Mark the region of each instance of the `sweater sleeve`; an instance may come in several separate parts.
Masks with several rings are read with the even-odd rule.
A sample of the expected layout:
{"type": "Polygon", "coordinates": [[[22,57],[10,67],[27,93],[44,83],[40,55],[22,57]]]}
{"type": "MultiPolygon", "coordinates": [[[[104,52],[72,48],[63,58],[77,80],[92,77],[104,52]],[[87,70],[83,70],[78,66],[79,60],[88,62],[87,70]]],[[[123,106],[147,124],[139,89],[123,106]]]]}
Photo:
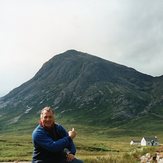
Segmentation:
{"type": "Polygon", "coordinates": [[[72,140],[71,139],[67,134],[67,136],[60,139],[56,141],[55,141],[50,137],[48,135],[45,131],[42,130],[44,129],[39,128],[41,129],[37,129],[39,130],[33,132],[32,136],[34,144],[37,146],[39,146],[52,152],[57,152],[62,150],[71,144],[72,140]]]}
{"type": "MultiPolygon", "coordinates": [[[[69,136],[68,135],[67,131],[60,125],[57,125],[57,129],[59,134],[62,138],[69,136]]],[[[71,140],[67,147],[66,147],[71,153],[75,155],[76,151],[76,148],[74,143],[72,139],[71,140]]]]}

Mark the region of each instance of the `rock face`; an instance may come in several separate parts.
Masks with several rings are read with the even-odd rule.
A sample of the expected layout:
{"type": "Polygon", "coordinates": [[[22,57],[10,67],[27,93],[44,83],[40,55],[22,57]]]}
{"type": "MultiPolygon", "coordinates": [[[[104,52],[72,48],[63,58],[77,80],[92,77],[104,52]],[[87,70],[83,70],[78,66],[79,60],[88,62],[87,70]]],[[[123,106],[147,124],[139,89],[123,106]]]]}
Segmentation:
{"type": "Polygon", "coordinates": [[[28,121],[34,117],[35,117],[39,110],[46,105],[54,107],[61,119],[63,116],[70,121],[77,123],[89,123],[98,125],[103,124],[111,124],[118,125],[127,122],[127,121],[147,114],[151,112],[158,115],[158,111],[154,112],[154,108],[158,108],[163,106],[163,77],[158,77],[156,78],[139,72],[131,68],[105,60],[92,55],[73,50],[69,50],[61,54],[56,55],[43,65],[33,78],[12,91],[4,97],[0,99],[0,122],[7,122],[4,124],[12,124],[17,122],[21,119],[28,121]]]}

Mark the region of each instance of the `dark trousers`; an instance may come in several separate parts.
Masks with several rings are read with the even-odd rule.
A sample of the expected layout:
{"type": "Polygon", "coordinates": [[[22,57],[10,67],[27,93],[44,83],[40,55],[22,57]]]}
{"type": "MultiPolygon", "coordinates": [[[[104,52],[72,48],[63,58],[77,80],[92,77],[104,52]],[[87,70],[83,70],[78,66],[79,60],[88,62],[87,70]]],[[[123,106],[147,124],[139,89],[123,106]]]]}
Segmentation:
{"type": "MultiPolygon", "coordinates": [[[[56,161],[55,159],[55,163],[85,163],[83,161],[75,158],[75,159],[71,161],[66,161],[64,160],[60,161],[56,161]]],[[[53,161],[48,160],[50,161],[43,161],[39,160],[37,161],[32,161],[32,163],[53,163],[53,161]]]]}
{"type": "Polygon", "coordinates": [[[66,163],[85,163],[83,161],[75,158],[76,159],[74,159],[71,161],[66,161],[66,163]]]}

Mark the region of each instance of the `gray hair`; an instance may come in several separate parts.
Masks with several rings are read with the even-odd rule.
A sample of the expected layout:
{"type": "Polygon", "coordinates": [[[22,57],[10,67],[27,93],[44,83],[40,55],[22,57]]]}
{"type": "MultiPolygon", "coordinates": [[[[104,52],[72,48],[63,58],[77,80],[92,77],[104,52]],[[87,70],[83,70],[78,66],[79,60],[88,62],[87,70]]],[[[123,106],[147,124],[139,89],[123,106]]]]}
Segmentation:
{"type": "Polygon", "coordinates": [[[54,112],[52,108],[53,107],[47,106],[45,107],[41,110],[40,119],[42,116],[44,111],[51,112],[52,112],[54,116],[54,112]]]}

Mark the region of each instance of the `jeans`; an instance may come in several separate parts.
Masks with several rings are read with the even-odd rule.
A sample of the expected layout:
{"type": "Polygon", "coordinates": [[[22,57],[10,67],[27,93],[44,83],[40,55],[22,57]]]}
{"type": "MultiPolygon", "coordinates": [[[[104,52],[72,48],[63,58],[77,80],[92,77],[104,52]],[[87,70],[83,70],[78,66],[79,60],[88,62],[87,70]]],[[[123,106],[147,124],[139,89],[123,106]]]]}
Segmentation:
{"type": "Polygon", "coordinates": [[[59,161],[55,162],[57,161],[38,161],[40,160],[36,161],[32,161],[32,163],[55,163],[53,162],[58,163],[85,163],[83,161],[75,158],[76,159],[74,159],[71,161],[67,161],[63,160],[58,162],[59,161]]]}
{"type": "Polygon", "coordinates": [[[71,161],[66,161],[66,163],[85,163],[83,161],[75,158],[76,159],[74,159],[71,161]]]}

